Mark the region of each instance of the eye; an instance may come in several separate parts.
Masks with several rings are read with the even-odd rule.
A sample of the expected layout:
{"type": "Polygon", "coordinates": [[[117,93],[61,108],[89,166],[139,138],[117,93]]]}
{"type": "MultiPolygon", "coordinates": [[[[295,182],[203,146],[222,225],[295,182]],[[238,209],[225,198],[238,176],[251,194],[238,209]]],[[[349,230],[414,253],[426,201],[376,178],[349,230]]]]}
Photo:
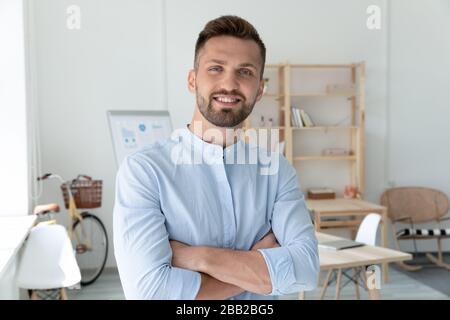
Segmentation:
{"type": "Polygon", "coordinates": [[[208,70],[208,71],[217,72],[221,71],[223,69],[219,66],[212,66],[214,67],[210,67],[208,70]]]}
{"type": "Polygon", "coordinates": [[[253,72],[251,70],[247,69],[240,69],[239,72],[241,75],[248,76],[252,76],[253,74],[253,72]]]}

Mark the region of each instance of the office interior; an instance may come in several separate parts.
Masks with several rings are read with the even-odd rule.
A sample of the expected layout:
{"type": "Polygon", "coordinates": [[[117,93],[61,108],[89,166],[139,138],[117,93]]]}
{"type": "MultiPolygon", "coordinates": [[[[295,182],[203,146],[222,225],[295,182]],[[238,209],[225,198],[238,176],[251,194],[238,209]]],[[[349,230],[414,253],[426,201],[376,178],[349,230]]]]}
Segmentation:
{"type": "MultiPolygon", "coordinates": [[[[0,0],[0,178],[0,293],[0,299],[25,300],[33,298],[17,279],[25,260],[30,265],[22,278],[39,278],[32,266],[38,263],[40,254],[23,259],[24,249],[37,222],[34,212],[37,205],[57,204],[60,211],[52,216],[56,225],[67,227],[71,224],[69,196],[63,193],[61,181],[71,181],[81,175],[78,180],[101,191],[101,201],[87,209],[102,222],[93,226],[106,233],[108,249],[104,259],[92,255],[86,265],[97,259],[104,263],[98,277],[90,284],[67,284],[59,297],[78,300],[125,299],[117,270],[113,244],[113,212],[118,153],[110,118],[115,114],[161,116],[172,131],[190,122],[195,106],[195,96],[187,90],[187,75],[193,65],[194,47],[199,32],[209,20],[228,14],[240,16],[255,25],[267,49],[265,78],[267,90],[244,125],[248,128],[278,129],[284,143],[282,152],[296,170],[320,242],[345,239],[356,240],[361,223],[370,213],[378,216],[370,243],[356,248],[333,250],[319,245],[321,270],[317,288],[312,291],[290,293],[277,298],[288,300],[316,299],[365,300],[371,299],[394,300],[447,300],[450,296],[450,232],[449,208],[450,181],[448,120],[450,116],[450,3],[445,0],[279,0],[217,1],[145,0],[93,0],[0,0]],[[362,257],[368,247],[377,249],[375,259],[352,263],[352,257],[362,257]],[[367,276],[375,275],[376,292],[369,291],[367,276]],[[62,179],[36,181],[47,173],[58,174],[62,179]],[[337,264],[341,253],[347,264],[337,264]]],[[[67,259],[76,264],[80,263],[66,250],[67,259]]],[[[86,250],[78,245],[73,252],[86,250]]]]}

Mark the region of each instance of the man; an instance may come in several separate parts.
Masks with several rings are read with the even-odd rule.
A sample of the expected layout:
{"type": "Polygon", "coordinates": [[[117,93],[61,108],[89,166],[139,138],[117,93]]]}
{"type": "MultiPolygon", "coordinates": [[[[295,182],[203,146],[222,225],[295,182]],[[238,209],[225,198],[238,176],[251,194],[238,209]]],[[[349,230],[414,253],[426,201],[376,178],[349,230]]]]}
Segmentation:
{"type": "Polygon", "coordinates": [[[314,289],[319,268],[317,246],[312,223],[297,183],[296,171],[280,153],[272,153],[270,165],[277,162],[276,171],[264,171],[263,153],[258,147],[252,146],[237,138],[237,133],[257,102],[262,97],[264,82],[265,47],[253,25],[238,17],[224,16],[209,22],[199,36],[195,50],[194,69],[188,73],[188,89],[196,95],[197,104],[191,123],[169,139],[151,145],[126,158],[119,169],[117,176],[114,215],[114,241],[117,264],[126,299],[268,299],[284,294],[314,289]],[[256,151],[257,160],[250,163],[236,163],[235,158],[256,151]]]}

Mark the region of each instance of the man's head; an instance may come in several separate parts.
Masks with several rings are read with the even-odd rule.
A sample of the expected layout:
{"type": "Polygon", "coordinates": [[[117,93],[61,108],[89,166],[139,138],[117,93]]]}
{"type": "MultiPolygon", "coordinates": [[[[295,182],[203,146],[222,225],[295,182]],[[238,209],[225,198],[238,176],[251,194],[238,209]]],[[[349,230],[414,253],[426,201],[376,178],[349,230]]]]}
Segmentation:
{"type": "Polygon", "coordinates": [[[207,121],[218,127],[236,127],[248,117],[257,101],[261,98],[264,84],[263,77],[266,49],[257,32],[251,24],[243,19],[235,16],[223,16],[207,23],[199,35],[195,49],[194,69],[189,72],[188,84],[190,92],[195,92],[199,111],[207,121]]]}

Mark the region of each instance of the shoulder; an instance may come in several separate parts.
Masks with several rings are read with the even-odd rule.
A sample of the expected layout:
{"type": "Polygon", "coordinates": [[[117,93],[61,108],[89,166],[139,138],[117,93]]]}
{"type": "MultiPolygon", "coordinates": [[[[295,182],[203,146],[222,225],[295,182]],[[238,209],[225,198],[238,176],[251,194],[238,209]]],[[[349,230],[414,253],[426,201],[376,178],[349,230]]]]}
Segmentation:
{"type": "Polygon", "coordinates": [[[119,167],[119,171],[147,172],[146,173],[158,170],[158,168],[165,167],[170,163],[171,149],[179,143],[178,140],[171,137],[171,138],[162,139],[143,147],[136,151],[126,156],[119,167]]]}

